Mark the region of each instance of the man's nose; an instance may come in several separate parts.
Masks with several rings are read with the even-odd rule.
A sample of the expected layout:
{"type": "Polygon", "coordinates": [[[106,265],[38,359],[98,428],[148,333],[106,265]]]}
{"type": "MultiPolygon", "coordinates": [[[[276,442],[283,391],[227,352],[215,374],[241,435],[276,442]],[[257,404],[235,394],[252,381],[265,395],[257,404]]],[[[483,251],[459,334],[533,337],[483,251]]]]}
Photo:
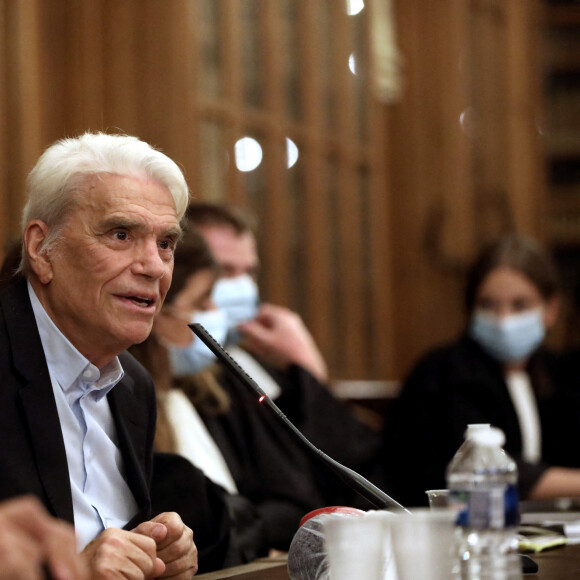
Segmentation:
{"type": "Polygon", "coordinates": [[[160,255],[159,248],[156,240],[154,241],[148,241],[138,245],[136,252],[137,252],[133,266],[133,273],[143,275],[156,279],[163,277],[166,273],[167,269],[167,265],[160,255]]]}

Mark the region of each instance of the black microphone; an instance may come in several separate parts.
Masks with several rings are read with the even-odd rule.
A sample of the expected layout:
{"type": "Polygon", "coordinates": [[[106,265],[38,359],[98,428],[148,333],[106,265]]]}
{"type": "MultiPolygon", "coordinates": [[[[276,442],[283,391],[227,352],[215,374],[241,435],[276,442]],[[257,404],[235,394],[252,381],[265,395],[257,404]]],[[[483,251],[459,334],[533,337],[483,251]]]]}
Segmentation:
{"type": "Polygon", "coordinates": [[[312,444],[293,424],[277,406],[258,385],[222,347],[207,331],[200,323],[194,323],[188,325],[192,330],[204,343],[249,390],[256,396],[259,403],[263,405],[276,415],[286,427],[308,450],[329,467],[350,487],[379,509],[394,508],[410,513],[407,509],[362,476],[356,472],[336,461],[312,444]]]}

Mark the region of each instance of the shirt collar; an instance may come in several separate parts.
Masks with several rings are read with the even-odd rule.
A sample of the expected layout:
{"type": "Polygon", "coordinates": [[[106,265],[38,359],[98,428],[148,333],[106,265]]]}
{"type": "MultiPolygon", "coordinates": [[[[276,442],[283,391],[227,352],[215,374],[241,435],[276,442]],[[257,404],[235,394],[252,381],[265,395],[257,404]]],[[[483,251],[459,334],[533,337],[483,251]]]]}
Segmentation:
{"type": "Polygon", "coordinates": [[[74,391],[79,390],[83,393],[92,390],[100,398],[106,395],[123,377],[124,372],[117,356],[100,370],[78,351],[62,333],[54,323],[45,310],[28,281],[28,291],[49,370],[59,384],[64,393],[69,395],[74,391]]]}

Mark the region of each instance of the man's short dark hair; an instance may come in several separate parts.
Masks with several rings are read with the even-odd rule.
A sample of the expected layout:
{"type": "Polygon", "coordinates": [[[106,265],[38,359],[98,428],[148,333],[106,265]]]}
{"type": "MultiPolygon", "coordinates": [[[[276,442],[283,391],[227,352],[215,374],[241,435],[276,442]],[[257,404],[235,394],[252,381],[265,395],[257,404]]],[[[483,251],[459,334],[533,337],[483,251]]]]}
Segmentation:
{"type": "Polygon", "coordinates": [[[185,218],[186,221],[192,228],[208,226],[213,226],[230,227],[239,235],[247,233],[255,234],[257,230],[257,221],[254,216],[247,211],[239,207],[207,202],[194,202],[188,208],[185,218]]]}

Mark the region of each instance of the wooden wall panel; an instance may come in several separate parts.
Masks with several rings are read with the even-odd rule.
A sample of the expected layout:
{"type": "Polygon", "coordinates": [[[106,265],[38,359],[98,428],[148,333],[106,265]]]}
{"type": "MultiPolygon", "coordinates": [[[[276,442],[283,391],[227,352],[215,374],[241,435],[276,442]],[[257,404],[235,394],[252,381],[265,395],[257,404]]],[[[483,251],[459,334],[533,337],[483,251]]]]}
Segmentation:
{"type": "Polygon", "coordinates": [[[19,216],[24,203],[24,184],[25,176],[32,167],[43,147],[42,134],[43,104],[39,80],[40,76],[39,45],[39,3],[35,1],[18,0],[2,2],[3,38],[1,78],[4,84],[2,93],[3,113],[2,131],[4,142],[3,150],[6,156],[3,162],[3,171],[2,210],[6,212],[2,218],[2,240],[11,240],[19,235],[20,224],[19,216]]]}
{"type": "Polygon", "coordinates": [[[137,98],[138,123],[139,133],[145,139],[157,144],[176,161],[186,167],[195,157],[196,144],[192,143],[189,131],[194,123],[192,103],[194,99],[192,80],[192,57],[188,50],[189,46],[189,23],[188,0],[175,0],[169,3],[148,0],[139,4],[143,27],[143,31],[138,40],[137,47],[138,51],[135,56],[141,91],[137,98]]]}
{"type": "MultiPolygon", "coordinates": [[[[65,43],[64,51],[67,65],[66,70],[62,70],[62,81],[67,90],[66,101],[76,104],[72,107],[68,106],[65,112],[68,131],[73,135],[83,132],[88,126],[94,129],[105,129],[103,115],[106,83],[104,81],[103,42],[104,14],[102,2],[76,2],[68,0],[65,4],[65,18],[66,28],[62,39],[65,43]]],[[[45,30],[46,37],[52,36],[52,31],[45,30]]],[[[49,3],[48,11],[52,9],[49,3]]],[[[124,53],[119,51],[120,56],[124,53]]]]}
{"type": "Polygon", "coordinates": [[[284,16],[282,3],[265,0],[261,3],[260,30],[260,51],[263,56],[263,91],[264,109],[271,117],[269,133],[265,140],[264,154],[270,156],[265,165],[265,189],[267,193],[262,201],[265,219],[262,220],[262,234],[267,241],[262,256],[264,272],[276,272],[276,276],[270,277],[264,290],[274,303],[288,305],[292,303],[292,295],[295,291],[295,273],[291,254],[294,220],[288,180],[279,178],[287,173],[286,140],[289,136],[284,105],[286,101],[283,36],[284,16]]]}
{"type": "MultiPolygon", "coordinates": [[[[475,220],[473,198],[472,173],[472,138],[468,124],[470,105],[471,74],[468,57],[470,32],[469,28],[470,16],[469,5],[461,0],[452,0],[438,5],[438,19],[434,28],[437,34],[435,44],[441,48],[434,52],[438,54],[438,64],[433,71],[439,76],[435,81],[440,111],[439,119],[440,147],[435,157],[438,168],[438,176],[442,217],[445,221],[442,230],[439,249],[448,259],[462,261],[470,259],[474,246],[473,232],[475,220]]],[[[435,211],[435,205],[430,205],[430,212],[435,211]]]]}
{"type": "Polygon", "coordinates": [[[345,15],[343,6],[339,3],[332,3],[331,28],[334,32],[336,45],[333,55],[332,69],[337,78],[336,111],[336,122],[341,144],[337,174],[336,204],[337,208],[338,258],[334,265],[342,281],[341,314],[338,327],[341,338],[341,346],[346,368],[350,369],[354,376],[364,376],[367,360],[364,342],[359,338],[364,334],[365,328],[364,309],[363,270],[364,261],[361,231],[362,222],[361,209],[361,198],[358,187],[359,167],[351,161],[356,152],[348,150],[348,143],[356,144],[357,126],[355,100],[355,79],[347,65],[352,50],[354,33],[352,20],[345,15]]]}
{"type": "Polygon", "coordinates": [[[540,4],[526,0],[516,0],[506,4],[506,30],[507,72],[506,103],[508,108],[507,134],[510,162],[508,172],[508,187],[513,205],[517,231],[525,234],[535,236],[547,242],[547,233],[544,229],[546,206],[544,151],[540,142],[539,125],[541,117],[541,69],[539,65],[541,55],[540,4]]]}
{"type": "Polygon", "coordinates": [[[299,34],[299,62],[303,71],[300,97],[302,102],[305,125],[309,128],[302,141],[304,165],[304,214],[303,218],[306,242],[308,249],[305,256],[306,276],[306,290],[308,297],[307,315],[313,332],[317,338],[324,352],[331,352],[334,337],[331,322],[333,315],[331,302],[328,298],[332,267],[329,234],[328,193],[326,187],[328,178],[326,165],[320,155],[315,154],[324,133],[324,110],[323,83],[320,71],[324,64],[323,55],[320,4],[313,2],[302,2],[298,4],[299,34]]]}
{"type": "Polygon", "coordinates": [[[100,48],[104,66],[102,71],[101,84],[105,106],[102,113],[103,117],[101,123],[103,130],[112,130],[116,128],[128,134],[139,134],[140,124],[144,125],[146,120],[142,119],[141,98],[146,98],[145,87],[146,80],[151,73],[141,50],[145,50],[147,42],[139,43],[139,37],[144,35],[145,23],[142,12],[138,10],[136,1],[118,2],[107,0],[101,4],[103,14],[107,16],[107,22],[102,31],[102,43],[100,48]]]}
{"type": "MultiPolygon", "coordinates": [[[[444,24],[440,2],[404,2],[397,3],[397,16],[401,48],[405,60],[404,73],[404,95],[401,101],[391,108],[388,138],[390,151],[389,166],[392,218],[391,242],[393,250],[394,362],[396,376],[401,377],[416,358],[430,346],[452,336],[460,324],[461,314],[454,302],[458,294],[458,283],[447,271],[441,271],[436,262],[447,261],[447,254],[441,251],[441,227],[449,227],[449,215],[447,206],[455,192],[442,190],[442,181],[448,174],[445,170],[453,166],[453,160],[445,156],[444,139],[451,128],[444,126],[446,98],[455,103],[456,98],[444,83],[442,66],[453,67],[452,62],[446,63],[437,39],[446,36],[445,30],[437,29],[444,24]],[[432,221],[436,227],[436,236],[429,236],[432,221]]],[[[461,242],[456,239],[456,246],[461,247],[461,242]]]]}
{"type": "Polygon", "coordinates": [[[405,92],[401,103],[392,107],[389,137],[391,206],[393,215],[395,335],[395,365],[400,376],[404,375],[420,354],[457,334],[464,324],[463,301],[463,278],[466,268],[481,244],[511,230],[540,237],[539,219],[543,197],[543,171],[539,153],[541,149],[534,123],[538,106],[537,56],[534,50],[536,2],[467,1],[399,0],[396,4],[399,36],[405,61],[405,92]]]}
{"type": "Polygon", "coordinates": [[[17,141],[20,155],[18,172],[24,174],[33,166],[41,149],[41,137],[43,112],[41,106],[41,88],[39,84],[40,73],[39,62],[39,54],[40,48],[38,44],[39,32],[38,2],[21,0],[11,5],[10,16],[11,21],[7,24],[13,40],[11,50],[8,54],[9,66],[12,72],[11,79],[14,84],[12,88],[13,94],[10,105],[18,127],[18,134],[17,141]]]}
{"type": "Polygon", "coordinates": [[[297,305],[339,378],[399,379],[415,358],[432,344],[453,336],[462,325],[461,272],[479,242],[505,225],[506,214],[523,233],[538,234],[542,205],[541,176],[534,120],[537,88],[534,46],[538,0],[446,0],[394,0],[403,63],[403,98],[396,106],[380,106],[367,92],[355,93],[353,76],[345,65],[355,33],[340,1],[314,0],[291,3],[297,19],[295,56],[300,73],[295,95],[297,112],[285,116],[287,103],[283,35],[289,1],[253,0],[257,22],[250,31],[243,19],[247,5],[237,0],[137,0],[80,2],[71,0],[0,0],[0,113],[3,129],[0,139],[0,234],[3,241],[17,232],[25,175],[43,148],[57,138],[87,130],[119,130],[138,135],[160,147],[183,166],[195,197],[229,200],[261,211],[265,299],[297,305]],[[255,176],[242,175],[233,162],[235,141],[252,131],[263,135],[267,165],[255,176]],[[245,33],[260,47],[262,102],[247,103],[243,48],[245,33]],[[205,36],[212,25],[218,30],[217,89],[200,86],[200,70],[207,60],[205,36]],[[229,160],[207,168],[201,121],[221,138],[229,160]],[[289,178],[285,168],[285,136],[291,136],[300,147],[300,163],[289,178]],[[357,99],[364,100],[369,130],[361,131],[353,111],[357,99]],[[217,18],[210,23],[199,19],[203,6],[217,18]],[[487,230],[482,215],[502,218],[487,230]],[[201,179],[208,170],[220,179],[201,179]]]}
{"type": "MultiPolygon", "coordinates": [[[[220,20],[220,36],[223,40],[223,47],[222,52],[224,76],[224,97],[228,100],[230,115],[226,115],[224,129],[226,137],[225,141],[230,156],[234,156],[234,143],[243,136],[242,123],[243,99],[242,53],[239,48],[242,41],[241,4],[235,0],[227,0],[221,5],[220,20]]],[[[248,205],[247,192],[243,185],[243,176],[235,167],[235,163],[230,163],[228,167],[226,193],[231,201],[242,206],[248,205]]]]}

